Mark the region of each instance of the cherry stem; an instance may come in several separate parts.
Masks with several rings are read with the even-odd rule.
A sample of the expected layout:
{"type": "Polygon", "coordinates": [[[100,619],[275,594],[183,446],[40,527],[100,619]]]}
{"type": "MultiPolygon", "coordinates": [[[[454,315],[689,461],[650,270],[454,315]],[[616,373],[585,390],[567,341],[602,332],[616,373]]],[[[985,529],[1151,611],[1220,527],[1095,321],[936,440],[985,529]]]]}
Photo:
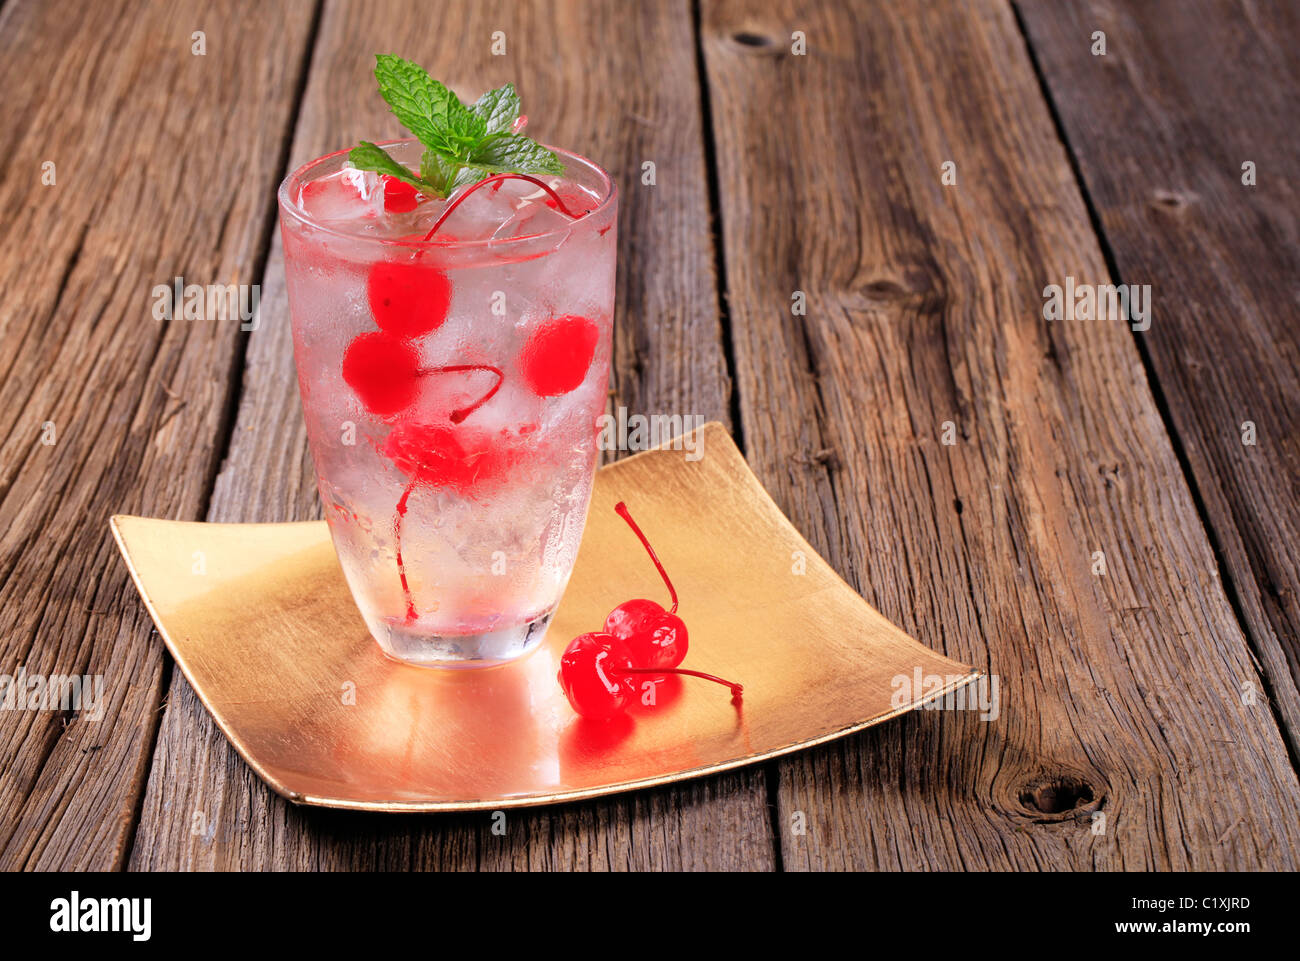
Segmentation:
{"type": "Polygon", "coordinates": [[[661,576],[671,596],[672,606],[669,612],[675,614],[678,609],[678,595],[665,569],[645,535],[631,516],[624,502],[620,501],[615,507],[616,512],[625,520],[642,543],[661,576]]]}
{"type": "Polygon", "coordinates": [[[504,380],[504,373],[500,368],[490,365],[474,365],[451,365],[421,369],[418,373],[422,375],[459,372],[487,371],[493,373],[497,379],[492,388],[484,395],[469,406],[452,411],[449,418],[453,424],[458,424],[493,397],[499,390],[504,380]]]}
{"type": "Polygon", "coordinates": [[[741,697],[743,693],[743,685],[726,680],[713,675],[689,669],[673,668],[605,668],[609,673],[624,674],[652,674],[657,675],[672,674],[690,676],[708,680],[730,688],[733,697],[741,697]]]}
{"type": "MultiPolygon", "coordinates": [[[[394,530],[396,557],[400,580],[406,601],[406,619],[409,624],[417,619],[417,614],[407,577],[401,550],[401,533],[409,496],[420,481],[418,470],[397,502],[394,518],[394,530]]],[[[496,382],[490,390],[470,406],[452,411],[449,418],[453,424],[458,424],[493,397],[500,388],[504,380],[504,374],[501,369],[491,365],[447,365],[438,367],[421,369],[419,375],[460,372],[488,371],[496,375],[496,382]]]]}
{"type": "Polygon", "coordinates": [[[406,623],[411,623],[418,619],[412,593],[409,586],[401,549],[401,537],[402,523],[407,511],[407,501],[412,491],[419,481],[418,472],[405,489],[396,506],[396,511],[394,519],[394,530],[396,558],[402,588],[405,596],[407,608],[406,613],[406,623]]]}
{"type": "Polygon", "coordinates": [[[578,220],[578,215],[569,210],[556,192],[548,185],[542,181],[529,175],[513,173],[503,173],[493,175],[470,186],[461,192],[447,207],[435,222],[424,238],[426,242],[430,240],[460,203],[477,190],[492,183],[499,183],[507,179],[523,179],[543,189],[555,202],[559,210],[571,219],[578,220]]]}

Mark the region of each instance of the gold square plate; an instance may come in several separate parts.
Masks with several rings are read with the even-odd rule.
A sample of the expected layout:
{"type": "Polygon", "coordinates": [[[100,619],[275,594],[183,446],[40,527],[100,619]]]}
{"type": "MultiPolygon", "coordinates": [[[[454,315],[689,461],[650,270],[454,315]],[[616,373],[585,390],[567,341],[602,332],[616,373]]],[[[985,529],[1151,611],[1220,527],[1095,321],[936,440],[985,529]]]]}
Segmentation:
{"type": "Polygon", "coordinates": [[[681,780],[753,763],[864,729],[970,683],[980,674],[928,649],[888,622],[834,573],[771,501],[721,424],[700,427],[699,459],[689,461],[683,451],[656,448],[599,470],[577,567],[543,645],[517,662],[495,668],[454,672],[410,667],[385,657],[365,628],[338,566],[325,523],[213,524],[115,516],[111,526],[133,578],[170,652],[227,738],[271,788],[295,803],[366,810],[425,811],[492,809],[574,800],[681,780]],[[600,628],[610,608],[631,597],[666,598],[663,585],[639,543],[612,508],[626,500],[673,578],[691,637],[685,665],[744,683],[743,703],[733,704],[726,690],[708,682],[671,678],[659,686],[658,703],[604,724],[575,716],[556,682],[559,655],[574,635],[600,628]],[[900,702],[896,679],[918,673],[947,679],[900,702]]]}

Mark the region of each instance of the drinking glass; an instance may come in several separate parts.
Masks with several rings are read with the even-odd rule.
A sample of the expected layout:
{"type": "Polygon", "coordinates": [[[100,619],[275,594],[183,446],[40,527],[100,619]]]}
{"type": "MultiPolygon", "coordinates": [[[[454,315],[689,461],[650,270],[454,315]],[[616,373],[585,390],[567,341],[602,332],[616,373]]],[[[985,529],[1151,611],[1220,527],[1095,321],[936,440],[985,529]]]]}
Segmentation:
{"type": "MultiPolygon", "coordinates": [[[[350,167],[346,150],[311,161],[288,176],[278,190],[283,247],[300,395],[324,513],[344,575],[371,635],[388,655],[416,665],[453,667],[486,666],[516,658],[540,644],[570,575],[583,531],[597,457],[597,421],[605,410],[614,299],[617,201],[615,184],[605,171],[582,157],[556,149],[566,168],[562,176],[539,178],[554,194],[527,180],[502,180],[473,191],[426,237],[448,202],[416,202],[379,176],[350,167]]],[[[417,168],[422,147],[407,139],[383,145],[398,162],[417,168]]]]}

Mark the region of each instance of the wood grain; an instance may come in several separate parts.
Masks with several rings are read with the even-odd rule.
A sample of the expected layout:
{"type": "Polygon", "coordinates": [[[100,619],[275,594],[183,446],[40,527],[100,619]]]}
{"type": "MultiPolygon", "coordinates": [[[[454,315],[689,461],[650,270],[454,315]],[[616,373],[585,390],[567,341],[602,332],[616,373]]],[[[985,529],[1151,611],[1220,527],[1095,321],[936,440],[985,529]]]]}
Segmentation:
{"type": "Polygon", "coordinates": [[[1244,617],[1270,696],[1296,756],[1300,756],[1300,391],[1300,139],[1300,76],[1294,52],[1300,41],[1300,7],[1283,2],[1199,2],[1189,3],[1023,5],[1024,21],[1123,283],[1152,283],[1155,311],[1150,330],[1137,334],[1148,353],[1212,529],[1233,593],[1244,617]],[[1105,31],[1108,53],[1095,57],[1077,38],[1105,31]],[[1255,164],[1256,185],[1243,184],[1243,163],[1255,164]],[[1243,444],[1243,423],[1255,424],[1255,444],[1243,444]]]}
{"type": "MultiPolygon", "coordinates": [[[[643,8],[603,0],[585,3],[453,3],[440,5],[438,17],[418,3],[327,3],[292,152],[293,164],[359,140],[400,135],[369,79],[375,53],[392,51],[413,58],[467,97],[510,80],[520,89],[533,135],[592,157],[615,173],[621,188],[620,258],[614,370],[615,400],[638,412],[695,413],[726,421],[730,395],[718,316],[693,39],[689,7],[643,8]],[[505,31],[507,56],[489,54],[494,30],[505,31]],[[656,163],[655,187],[640,184],[644,161],[656,163]]],[[[493,834],[490,816],[375,816],[295,809],[274,795],[251,774],[205,714],[180,673],[175,674],[131,863],[135,869],[175,868],[446,869],[691,869],[772,867],[774,855],[762,771],[752,770],[601,802],[509,814],[504,835],[493,834]]],[[[312,518],[319,515],[293,372],[282,264],[277,246],[267,272],[263,327],[253,335],[231,450],[216,485],[209,520],[248,521],[312,518]]]]}
{"type": "Polygon", "coordinates": [[[122,865],[148,768],[163,682],[163,653],[110,539],[107,517],[122,510],[176,518],[199,514],[216,470],[240,339],[239,321],[154,320],[152,288],[182,274],[189,283],[247,283],[260,271],[272,209],[267,201],[284,149],[306,47],[308,20],[292,9],[260,3],[85,4],[10,0],[0,12],[0,140],[6,145],[0,196],[6,226],[0,237],[0,653],[0,673],[103,675],[102,718],[63,711],[0,711],[0,868],[111,869],[122,865]],[[192,54],[193,31],[206,31],[206,54],[192,54]],[[54,184],[43,183],[46,162],[53,163],[54,184]]]}
{"type": "Polygon", "coordinates": [[[1261,682],[1126,325],[1116,322],[1043,320],[1043,288],[1050,283],[1107,281],[1107,269],[1008,4],[759,3],[703,0],[703,43],[719,164],[722,224],[741,416],[750,462],[802,531],[870,601],[918,639],[1000,678],[1000,715],[984,723],[971,712],[926,712],[780,764],[779,797],[782,861],[786,868],[1295,868],[1300,861],[1300,786],[1267,703],[1243,703],[1241,685],[1261,682]],[[807,317],[790,312],[794,290],[807,295],[807,317]],[[944,162],[956,163],[956,186],[940,182],[944,162]],[[807,55],[791,52],[795,30],[807,35],[807,55]],[[1093,574],[1096,551],[1104,552],[1106,573],[1093,574]]]}

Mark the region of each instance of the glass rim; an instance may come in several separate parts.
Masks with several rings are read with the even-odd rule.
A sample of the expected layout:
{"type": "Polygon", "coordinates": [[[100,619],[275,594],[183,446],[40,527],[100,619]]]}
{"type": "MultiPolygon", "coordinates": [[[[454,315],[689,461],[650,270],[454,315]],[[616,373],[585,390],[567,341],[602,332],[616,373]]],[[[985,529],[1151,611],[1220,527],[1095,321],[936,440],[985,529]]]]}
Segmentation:
{"type": "MultiPolygon", "coordinates": [[[[534,234],[496,240],[491,238],[475,240],[440,242],[436,240],[383,238],[347,232],[314,218],[289,197],[290,183],[310,181],[303,176],[320,165],[350,152],[352,148],[344,148],[310,160],[290,172],[281,182],[277,190],[277,199],[282,215],[286,214],[311,229],[353,242],[411,248],[426,248],[444,251],[463,250],[510,250],[517,246],[567,234],[575,225],[609,209],[617,199],[617,185],[612,175],[597,163],[579,154],[549,145],[542,145],[564,158],[580,162],[594,171],[603,183],[603,190],[596,207],[565,225],[534,234]]],[[[376,145],[382,147],[419,143],[418,138],[408,137],[377,141],[376,145]]]]}

